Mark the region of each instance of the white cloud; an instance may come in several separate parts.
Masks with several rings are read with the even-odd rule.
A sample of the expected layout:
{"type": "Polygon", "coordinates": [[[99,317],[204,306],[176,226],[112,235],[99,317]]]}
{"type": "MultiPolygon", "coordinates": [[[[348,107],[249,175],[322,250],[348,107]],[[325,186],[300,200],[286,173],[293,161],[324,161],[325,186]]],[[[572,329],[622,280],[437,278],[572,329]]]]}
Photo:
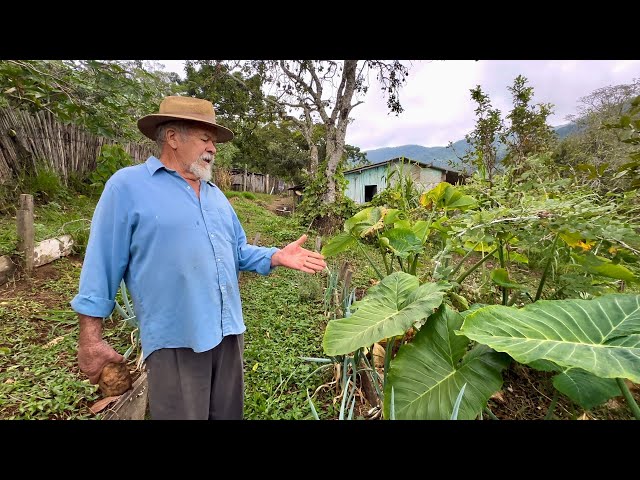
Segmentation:
{"type": "MultiPolygon", "coordinates": [[[[631,83],[634,78],[640,78],[640,60],[467,60],[425,61],[413,61],[407,82],[400,91],[400,100],[404,110],[400,115],[389,114],[386,102],[376,81],[372,81],[369,91],[364,99],[365,103],[354,108],[351,115],[354,120],[348,127],[346,142],[363,150],[411,144],[427,146],[443,146],[461,139],[475,127],[475,104],[470,97],[470,90],[480,85],[484,93],[488,95],[493,107],[501,110],[503,118],[513,106],[509,89],[517,75],[523,75],[534,90],[533,103],[550,103],[554,105],[554,114],[549,117],[549,122],[555,126],[566,123],[567,114],[575,114],[581,98],[602,87],[631,83]]],[[[183,61],[160,60],[170,71],[175,71],[184,77],[183,61]]]]}

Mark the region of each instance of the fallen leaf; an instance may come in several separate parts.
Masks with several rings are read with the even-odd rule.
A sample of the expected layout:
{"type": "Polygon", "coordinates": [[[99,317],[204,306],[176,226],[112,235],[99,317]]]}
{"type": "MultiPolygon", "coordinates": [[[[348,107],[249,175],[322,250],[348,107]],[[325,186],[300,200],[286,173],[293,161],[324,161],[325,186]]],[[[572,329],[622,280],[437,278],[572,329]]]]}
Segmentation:
{"type": "Polygon", "coordinates": [[[102,399],[93,404],[90,408],[90,411],[94,414],[96,414],[103,410],[116,401],[121,397],[119,396],[110,396],[102,399]]]}
{"type": "Polygon", "coordinates": [[[501,391],[498,391],[491,396],[490,399],[500,401],[498,402],[505,403],[505,400],[503,395],[501,391]]]}
{"type": "Polygon", "coordinates": [[[15,380],[11,378],[9,378],[3,383],[7,384],[11,384],[15,383],[15,380]]]}

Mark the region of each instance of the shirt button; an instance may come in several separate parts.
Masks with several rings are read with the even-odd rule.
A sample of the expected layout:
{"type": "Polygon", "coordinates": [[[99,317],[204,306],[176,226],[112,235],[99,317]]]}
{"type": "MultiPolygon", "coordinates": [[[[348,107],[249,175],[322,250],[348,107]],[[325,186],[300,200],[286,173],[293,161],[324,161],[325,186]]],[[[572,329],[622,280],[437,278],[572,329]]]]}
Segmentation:
{"type": "Polygon", "coordinates": [[[221,259],[219,258],[216,259],[218,260],[216,261],[221,262],[221,259]]]}

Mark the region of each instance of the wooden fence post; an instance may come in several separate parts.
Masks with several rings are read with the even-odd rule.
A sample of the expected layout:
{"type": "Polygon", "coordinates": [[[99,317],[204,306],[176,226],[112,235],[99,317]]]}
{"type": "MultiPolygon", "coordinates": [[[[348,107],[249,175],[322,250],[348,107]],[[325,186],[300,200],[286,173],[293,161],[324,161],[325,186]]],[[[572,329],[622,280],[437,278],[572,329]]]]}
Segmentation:
{"type": "Polygon", "coordinates": [[[322,238],[319,234],[316,238],[315,243],[315,250],[318,252],[320,252],[322,244],[322,238]]]}
{"type": "Polygon", "coordinates": [[[247,187],[246,189],[247,183],[247,164],[245,164],[243,180],[243,191],[247,191],[247,187]]]}
{"type": "Polygon", "coordinates": [[[33,269],[34,257],[34,209],[33,196],[29,194],[21,194],[19,208],[16,215],[17,221],[18,249],[24,256],[24,269],[29,277],[33,269]]]}

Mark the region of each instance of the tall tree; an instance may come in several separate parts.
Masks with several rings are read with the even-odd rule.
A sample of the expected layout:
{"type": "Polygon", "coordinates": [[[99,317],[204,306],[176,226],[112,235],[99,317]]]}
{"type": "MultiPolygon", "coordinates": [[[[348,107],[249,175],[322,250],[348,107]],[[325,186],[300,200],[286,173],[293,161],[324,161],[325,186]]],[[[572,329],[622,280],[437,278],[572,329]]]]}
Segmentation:
{"type": "Polygon", "coordinates": [[[513,86],[507,88],[512,93],[513,108],[505,118],[511,122],[501,136],[501,140],[507,147],[507,153],[503,161],[507,165],[511,165],[516,173],[523,168],[525,159],[530,155],[544,152],[553,147],[556,139],[555,133],[546,121],[553,112],[551,103],[545,103],[531,104],[534,94],[534,88],[527,85],[528,79],[519,74],[514,81],[513,86]]]}
{"type": "Polygon", "coordinates": [[[580,98],[576,115],[571,115],[566,118],[576,124],[576,132],[563,140],[557,158],[560,163],[575,166],[582,164],[588,164],[593,166],[602,173],[608,169],[611,175],[618,168],[627,163],[634,147],[629,143],[625,142],[626,138],[624,129],[613,129],[607,128],[608,124],[616,123],[626,115],[634,98],[640,94],[640,79],[636,79],[630,84],[624,84],[599,88],[588,95],[580,98]]]}
{"type": "Polygon", "coordinates": [[[281,117],[294,123],[304,137],[308,147],[310,180],[314,185],[314,189],[307,188],[305,196],[308,211],[319,217],[335,217],[336,213],[331,206],[341,202],[344,183],[340,178],[340,165],[343,160],[347,127],[352,120],[349,116],[353,108],[362,103],[361,96],[369,90],[370,74],[374,73],[386,96],[389,109],[397,114],[403,111],[399,98],[399,91],[408,74],[408,68],[398,61],[359,60],[328,61],[308,60],[259,60],[255,61],[217,61],[211,72],[215,74],[223,73],[238,84],[244,82],[236,72],[242,72],[251,79],[257,75],[264,81],[273,96],[268,98],[269,102],[284,107],[286,111],[278,110],[281,117]],[[324,151],[321,155],[321,146],[324,141],[324,151]]]}
{"type": "Polygon", "coordinates": [[[220,145],[220,154],[230,163],[225,166],[246,167],[254,171],[276,175],[286,179],[298,178],[291,168],[302,168],[300,160],[302,156],[299,136],[288,123],[282,121],[283,107],[265,93],[264,76],[259,72],[253,72],[248,68],[232,70],[236,63],[228,65],[217,61],[206,60],[186,61],[186,78],[184,84],[187,94],[210,100],[214,104],[219,121],[234,131],[235,137],[233,143],[220,145]],[[233,144],[233,155],[224,156],[233,144]]]}
{"type": "MultiPolygon", "coordinates": [[[[499,109],[493,109],[488,95],[483,92],[479,84],[475,88],[470,90],[472,100],[477,104],[475,111],[476,117],[476,124],[474,130],[469,134],[465,135],[465,139],[471,148],[460,159],[463,163],[478,171],[483,181],[487,181],[491,185],[496,168],[497,156],[497,140],[503,129],[503,124],[499,109]]],[[[449,148],[453,148],[453,145],[450,141],[449,148]]]]}
{"type": "Polygon", "coordinates": [[[346,133],[352,109],[363,102],[358,99],[359,94],[367,93],[370,73],[375,72],[377,79],[387,96],[387,105],[392,112],[398,114],[403,111],[399,98],[399,89],[406,80],[408,69],[398,61],[369,60],[365,61],[352,60],[334,61],[300,60],[294,61],[279,60],[281,61],[262,61],[252,62],[255,69],[269,73],[269,79],[276,88],[278,102],[289,108],[288,116],[300,129],[308,143],[311,160],[310,170],[324,185],[320,202],[334,204],[341,193],[336,187],[336,173],[344,153],[346,133]],[[318,123],[324,128],[325,154],[323,160],[317,157],[318,153],[314,139],[314,127],[318,123]]]}

